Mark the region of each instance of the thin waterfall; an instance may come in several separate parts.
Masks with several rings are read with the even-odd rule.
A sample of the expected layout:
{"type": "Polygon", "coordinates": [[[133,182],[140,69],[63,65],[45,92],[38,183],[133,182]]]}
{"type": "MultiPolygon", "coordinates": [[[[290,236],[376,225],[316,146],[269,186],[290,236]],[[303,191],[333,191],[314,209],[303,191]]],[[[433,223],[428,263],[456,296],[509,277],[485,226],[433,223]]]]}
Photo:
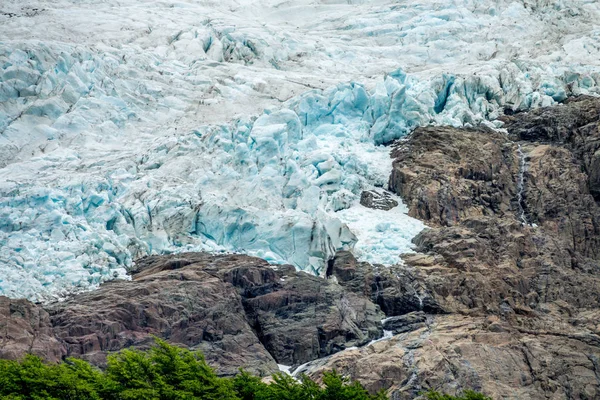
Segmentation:
{"type": "Polygon", "coordinates": [[[525,156],[523,152],[520,144],[518,144],[518,149],[517,151],[520,159],[519,164],[519,174],[517,186],[518,193],[517,194],[517,200],[519,208],[520,214],[520,219],[523,225],[527,225],[528,224],[526,216],[525,209],[523,205],[524,201],[523,196],[524,192],[525,174],[527,167],[525,156]]]}

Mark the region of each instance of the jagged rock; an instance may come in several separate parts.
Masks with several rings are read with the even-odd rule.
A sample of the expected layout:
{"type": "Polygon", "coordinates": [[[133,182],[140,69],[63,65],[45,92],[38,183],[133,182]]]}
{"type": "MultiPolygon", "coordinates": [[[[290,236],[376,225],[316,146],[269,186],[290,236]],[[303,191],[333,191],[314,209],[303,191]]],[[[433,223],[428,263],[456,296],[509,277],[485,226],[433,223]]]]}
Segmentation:
{"type": "Polygon", "coordinates": [[[107,353],[131,346],[145,348],[151,345],[154,336],[204,352],[208,362],[215,366],[220,374],[231,375],[241,366],[259,374],[267,374],[276,370],[276,362],[265,349],[247,321],[242,298],[234,286],[214,273],[214,269],[227,268],[249,271],[243,278],[261,285],[265,279],[275,281],[275,274],[263,260],[239,256],[211,256],[204,254],[182,254],[177,256],[151,257],[139,261],[138,267],[141,271],[133,275],[133,281],[114,281],[101,286],[98,290],[78,295],[64,303],[53,305],[49,310],[56,335],[65,342],[69,356],[81,357],[97,365],[103,365],[107,353]]]}
{"type": "Polygon", "coordinates": [[[360,200],[360,204],[366,207],[374,209],[386,210],[386,211],[398,206],[398,202],[392,198],[392,196],[386,191],[379,192],[374,190],[370,190],[368,191],[363,191],[360,200]]]}
{"type": "Polygon", "coordinates": [[[24,313],[3,312],[16,333],[24,326],[25,335],[5,335],[4,346],[13,358],[28,350],[25,339],[45,337],[53,352],[47,358],[76,354],[101,365],[107,352],[130,346],[147,347],[153,334],[190,347],[202,349],[221,374],[233,374],[240,365],[260,375],[276,371],[276,363],[298,364],[319,358],[304,371],[318,378],[323,369],[333,369],[360,381],[371,391],[386,389],[394,400],[414,398],[429,387],[453,393],[473,388],[498,399],[600,399],[600,215],[599,194],[600,99],[585,97],[551,108],[505,117],[508,135],[486,129],[420,128],[391,152],[395,159],[389,188],[403,197],[411,215],[423,219],[429,227],[414,239],[416,253],[402,256],[404,263],[389,268],[357,261],[350,252],[340,252],[328,263],[327,280],[294,271],[290,266],[274,267],[259,259],[240,255],[213,256],[200,253],[148,257],[138,262],[131,282],[113,282],[49,308],[50,321],[35,325],[18,315],[44,315],[40,307],[26,302],[24,313]],[[397,336],[359,347],[382,334],[380,306],[388,316],[383,325],[397,336]]]}
{"type": "Polygon", "coordinates": [[[278,370],[276,363],[291,365],[332,354],[347,347],[360,345],[382,335],[380,320],[383,316],[378,307],[366,298],[344,290],[333,282],[294,270],[292,266],[280,266],[276,269],[261,259],[240,255],[215,256],[202,253],[186,253],[172,256],[151,256],[138,261],[132,281],[114,281],[101,286],[97,291],[78,295],[68,301],[49,308],[55,333],[66,345],[67,355],[81,357],[102,366],[107,353],[131,346],[144,348],[151,344],[154,336],[203,351],[208,361],[223,375],[235,374],[240,367],[264,376],[278,370]]]}
{"type": "MultiPolygon", "coordinates": [[[[404,265],[391,270],[395,276],[410,275],[410,280],[385,277],[396,290],[422,292],[449,315],[429,316],[422,327],[360,349],[340,353],[320,362],[309,374],[319,377],[319,370],[333,368],[363,382],[370,390],[387,389],[394,400],[415,398],[421,390],[431,387],[453,393],[468,388],[480,390],[494,398],[527,399],[588,399],[600,397],[600,382],[598,364],[600,357],[600,242],[600,208],[596,196],[598,173],[595,168],[599,143],[600,98],[581,98],[556,107],[515,115],[505,119],[509,135],[484,129],[459,129],[444,127],[420,128],[393,150],[394,165],[389,187],[404,199],[411,215],[425,221],[429,227],[414,239],[418,254],[404,255],[404,265]]],[[[370,274],[375,270],[343,254],[331,264],[331,272],[347,289],[372,295],[370,274]]],[[[402,315],[387,321],[399,321],[399,331],[410,317],[402,315]]],[[[406,306],[398,314],[414,311],[406,306]]]]}
{"type": "Polygon", "coordinates": [[[391,331],[396,334],[412,331],[420,328],[425,327],[427,318],[425,312],[412,312],[404,315],[391,317],[384,320],[383,325],[384,330],[391,331]]]}
{"type": "Polygon", "coordinates": [[[453,226],[466,219],[485,217],[501,217],[505,214],[513,212],[512,199],[516,197],[516,175],[518,171],[518,159],[516,153],[516,146],[508,143],[505,135],[490,130],[460,129],[445,127],[416,128],[408,141],[403,143],[392,151],[392,155],[395,159],[389,185],[391,190],[401,196],[409,209],[409,215],[427,222],[430,225],[453,226]]]}
{"type": "MultiPolygon", "coordinates": [[[[585,111],[580,120],[586,123],[582,128],[579,123],[563,122],[560,134],[544,135],[545,140],[560,138],[558,143],[521,142],[524,161],[519,155],[519,146],[504,134],[485,130],[445,128],[421,128],[416,130],[407,141],[393,151],[395,159],[389,187],[403,197],[412,215],[422,219],[432,228],[424,231],[414,239],[417,250],[436,259],[423,265],[419,259],[405,258],[407,265],[414,267],[414,276],[446,311],[503,313],[507,316],[518,314],[541,314],[541,304],[563,301],[575,309],[582,307],[589,309],[600,307],[600,269],[600,209],[590,193],[585,165],[588,153],[597,151],[590,144],[595,140],[599,114],[585,111]],[[524,181],[522,200],[518,201],[518,183],[522,172],[524,181]],[[571,137],[589,146],[572,144],[571,137]]],[[[600,99],[587,99],[541,111],[547,124],[565,120],[565,115],[576,116],[578,107],[587,104],[584,110],[597,109],[600,99]],[[559,115],[551,118],[552,111],[559,115]]],[[[533,118],[527,113],[519,113],[506,123],[514,140],[518,134],[519,121],[533,118]]]]}
{"type": "Polygon", "coordinates": [[[587,175],[589,190],[596,200],[600,200],[600,124],[598,116],[600,112],[600,103],[597,97],[585,96],[579,96],[568,100],[565,107],[548,107],[535,110],[517,117],[504,117],[505,126],[514,140],[535,141],[542,143],[557,143],[565,146],[573,153],[587,175]]]}
{"type": "Polygon", "coordinates": [[[303,272],[295,272],[291,266],[280,272],[279,287],[254,295],[245,296],[244,303],[248,315],[264,346],[280,364],[296,365],[340,351],[347,347],[360,346],[381,335],[382,331],[380,321],[383,315],[377,306],[364,297],[345,290],[340,286],[303,272]]]}
{"type": "Polygon", "coordinates": [[[17,359],[28,353],[40,356],[51,362],[58,362],[66,353],[66,349],[54,336],[48,313],[41,307],[23,299],[10,299],[0,295],[0,359],[17,359]]]}
{"type": "Polygon", "coordinates": [[[394,316],[422,310],[429,313],[444,313],[443,309],[429,294],[418,281],[411,269],[400,266],[391,266],[373,265],[363,262],[358,262],[352,253],[345,251],[336,252],[334,259],[330,261],[328,276],[334,276],[347,291],[370,297],[371,301],[379,305],[387,316],[394,316]]]}
{"type": "Polygon", "coordinates": [[[544,143],[550,142],[563,144],[572,141],[574,135],[578,134],[577,130],[590,124],[597,124],[600,113],[600,103],[597,97],[589,96],[580,96],[568,99],[564,105],[540,108],[524,113],[520,113],[516,115],[502,117],[510,134],[516,136],[519,140],[544,143]]]}

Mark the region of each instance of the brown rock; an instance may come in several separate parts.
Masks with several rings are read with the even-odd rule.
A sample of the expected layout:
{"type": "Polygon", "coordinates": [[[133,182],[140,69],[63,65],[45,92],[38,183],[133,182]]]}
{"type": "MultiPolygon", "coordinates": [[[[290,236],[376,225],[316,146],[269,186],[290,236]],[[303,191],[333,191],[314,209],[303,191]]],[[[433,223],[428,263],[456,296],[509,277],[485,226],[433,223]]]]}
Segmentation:
{"type": "Polygon", "coordinates": [[[217,257],[195,255],[178,255],[175,260],[171,257],[152,257],[139,263],[143,271],[134,276],[133,281],[116,281],[105,284],[95,291],[78,295],[63,304],[54,305],[50,311],[55,332],[66,344],[68,355],[84,358],[95,364],[103,365],[107,353],[133,346],[145,349],[152,344],[154,336],[204,352],[208,362],[215,366],[220,374],[227,375],[234,374],[240,366],[259,374],[267,374],[276,370],[276,363],[262,345],[246,319],[242,298],[234,286],[212,273],[209,267],[223,264],[245,268],[259,268],[268,269],[266,262],[254,258],[237,256],[217,257]]]}
{"type": "Polygon", "coordinates": [[[148,347],[156,336],[178,344],[203,351],[207,359],[221,375],[235,374],[240,367],[265,376],[278,370],[276,364],[299,364],[337,352],[347,347],[360,345],[382,335],[380,320],[384,317],[378,307],[364,297],[346,292],[334,282],[296,271],[291,266],[281,266],[276,269],[261,259],[240,255],[215,256],[202,253],[186,253],[172,256],[151,256],[138,261],[132,281],[114,281],[101,286],[97,291],[78,295],[64,303],[54,305],[49,308],[55,333],[65,344],[68,355],[85,358],[95,364],[103,365],[107,353],[127,347],[148,347]]]}
{"type": "Polygon", "coordinates": [[[512,211],[511,200],[516,197],[516,176],[518,164],[514,146],[508,143],[505,135],[489,130],[457,129],[446,127],[428,127],[415,130],[408,141],[403,143],[391,152],[394,159],[392,174],[390,178],[390,189],[402,197],[409,209],[409,215],[435,225],[451,226],[469,218],[500,216],[512,211]]]}
{"type": "MultiPolygon", "coordinates": [[[[515,115],[505,119],[509,135],[484,129],[420,128],[393,150],[394,164],[389,188],[403,197],[411,215],[425,221],[429,227],[414,239],[418,253],[403,257],[405,264],[390,269],[394,277],[386,278],[393,291],[418,294],[450,315],[428,316],[426,327],[412,330],[364,348],[338,354],[320,362],[317,368],[336,368],[365,383],[372,390],[387,388],[394,399],[413,398],[420,390],[431,387],[454,393],[467,388],[481,390],[494,398],[535,399],[590,399],[600,397],[600,339],[597,319],[600,314],[600,223],[598,153],[600,146],[600,99],[584,97],[559,106],[515,115]],[[407,281],[397,277],[411,276],[407,281]]],[[[333,263],[331,271],[345,287],[356,292],[376,268],[353,261],[345,255],[333,263]]],[[[416,310],[403,306],[395,309],[383,301],[382,309],[399,315],[416,310]]],[[[401,331],[411,316],[396,317],[401,331]]],[[[362,285],[365,295],[377,293],[366,284],[362,285]]],[[[409,298],[397,295],[388,298],[409,298]]]]}
{"type": "Polygon", "coordinates": [[[48,313],[40,307],[24,299],[13,300],[0,295],[0,359],[18,359],[28,353],[40,356],[51,362],[58,362],[66,353],[66,349],[54,336],[48,313]]]}
{"type": "Polygon", "coordinates": [[[430,313],[443,313],[444,309],[433,299],[428,291],[416,277],[414,268],[408,268],[401,266],[386,267],[381,265],[373,265],[363,262],[358,262],[351,252],[339,251],[329,263],[327,275],[335,277],[339,284],[344,287],[347,291],[370,298],[372,302],[380,306],[383,312],[388,316],[402,315],[414,311],[424,311],[430,313]]]}
{"type": "Polygon", "coordinates": [[[485,319],[454,315],[433,316],[427,326],[365,347],[336,354],[309,366],[306,371],[312,378],[319,379],[323,370],[336,369],[339,373],[361,381],[371,393],[385,388],[392,399],[402,400],[415,398],[426,389],[432,388],[456,395],[466,389],[475,389],[495,399],[594,399],[600,397],[600,391],[598,367],[599,355],[598,348],[587,343],[574,335],[564,332],[523,333],[507,324],[489,324],[485,319]]]}

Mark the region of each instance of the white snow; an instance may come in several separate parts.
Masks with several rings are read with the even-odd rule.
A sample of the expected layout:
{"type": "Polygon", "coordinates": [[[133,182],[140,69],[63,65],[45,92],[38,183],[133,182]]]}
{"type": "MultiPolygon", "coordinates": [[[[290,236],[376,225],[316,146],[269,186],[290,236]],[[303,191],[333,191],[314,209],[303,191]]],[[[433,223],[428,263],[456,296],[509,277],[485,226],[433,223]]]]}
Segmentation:
{"type": "Polygon", "coordinates": [[[387,211],[368,208],[356,203],[350,208],[339,211],[335,214],[340,220],[346,224],[357,237],[357,242],[354,247],[354,253],[359,259],[373,263],[391,265],[400,263],[399,254],[411,252],[411,239],[424,228],[423,223],[407,215],[407,209],[398,196],[390,196],[398,202],[399,206],[387,211]]]}
{"type": "Polygon", "coordinates": [[[410,239],[424,226],[406,215],[402,205],[388,212],[365,209],[357,203],[362,190],[386,186],[391,166],[387,148],[380,146],[424,124],[474,125],[483,123],[501,126],[493,120],[507,107],[521,109],[552,104],[570,94],[598,94],[600,81],[600,5],[596,1],[412,0],[339,1],[333,0],[158,0],[146,3],[133,0],[4,0],[0,5],[0,295],[44,301],[93,288],[105,280],[123,277],[135,258],[148,254],[193,250],[245,252],[317,273],[336,250],[354,248],[361,259],[388,264],[398,262],[399,253],[410,250],[410,239]]]}

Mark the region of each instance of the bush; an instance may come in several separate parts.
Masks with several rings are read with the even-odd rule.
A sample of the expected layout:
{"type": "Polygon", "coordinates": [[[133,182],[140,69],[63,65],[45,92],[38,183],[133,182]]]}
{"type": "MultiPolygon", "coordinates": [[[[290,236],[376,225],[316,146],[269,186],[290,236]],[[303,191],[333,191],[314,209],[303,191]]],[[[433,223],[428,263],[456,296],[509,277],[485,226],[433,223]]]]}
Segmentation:
{"type": "MultiPolygon", "coordinates": [[[[383,391],[375,395],[370,395],[359,382],[353,382],[334,371],[325,373],[323,377],[323,384],[319,385],[306,376],[301,376],[298,380],[286,374],[281,373],[275,374],[270,384],[264,383],[261,379],[242,370],[233,378],[220,378],[206,362],[202,354],[173,346],[157,338],[155,345],[149,351],[125,350],[109,356],[106,371],[101,371],[82,360],[70,358],[58,365],[46,364],[38,357],[29,355],[20,361],[0,360],[0,398],[15,400],[70,400],[189,400],[193,399],[210,400],[388,400],[383,391]]],[[[430,392],[426,395],[429,400],[492,400],[474,392],[466,392],[461,398],[430,392]]]]}
{"type": "Polygon", "coordinates": [[[39,357],[28,355],[21,361],[0,360],[0,397],[4,399],[23,400],[59,399],[88,400],[185,400],[189,399],[218,400],[374,400],[386,399],[384,395],[370,396],[359,383],[352,383],[334,372],[325,374],[323,388],[305,376],[298,381],[286,374],[275,374],[273,383],[265,384],[258,378],[242,370],[235,378],[220,378],[206,362],[202,354],[173,346],[161,340],[157,339],[154,347],[147,351],[125,350],[108,357],[107,371],[100,371],[84,361],[70,358],[58,365],[45,364],[39,357]]]}
{"type": "Polygon", "coordinates": [[[252,376],[242,370],[233,380],[236,393],[240,399],[245,400],[388,400],[383,391],[374,396],[369,394],[358,382],[351,383],[348,379],[343,377],[335,372],[326,372],[323,377],[323,388],[306,376],[302,376],[297,380],[286,374],[278,373],[273,376],[273,382],[269,384],[262,383],[260,379],[252,376]]]}

